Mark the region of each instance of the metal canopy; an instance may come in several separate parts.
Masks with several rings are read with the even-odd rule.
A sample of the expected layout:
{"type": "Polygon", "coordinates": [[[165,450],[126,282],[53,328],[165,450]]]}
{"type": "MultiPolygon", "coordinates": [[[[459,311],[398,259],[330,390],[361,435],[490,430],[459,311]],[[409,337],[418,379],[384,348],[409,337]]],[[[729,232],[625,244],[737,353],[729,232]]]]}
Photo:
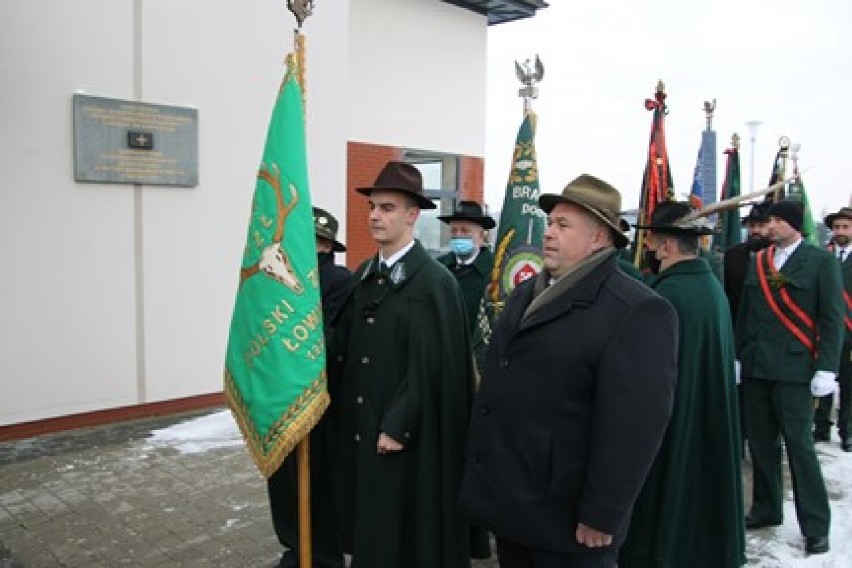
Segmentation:
{"type": "Polygon", "coordinates": [[[443,0],[446,2],[488,16],[488,25],[495,25],[535,16],[537,10],[548,7],[547,3],[542,0],[443,0]]]}

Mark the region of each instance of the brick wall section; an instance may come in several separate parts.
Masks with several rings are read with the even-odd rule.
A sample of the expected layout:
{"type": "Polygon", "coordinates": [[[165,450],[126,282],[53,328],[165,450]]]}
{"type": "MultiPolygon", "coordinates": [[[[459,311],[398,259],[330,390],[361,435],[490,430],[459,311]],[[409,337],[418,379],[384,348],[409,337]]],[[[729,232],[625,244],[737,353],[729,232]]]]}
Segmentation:
{"type": "MultiPolygon", "coordinates": [[[[384,165],[389,161],[402,159],[403,152],[402,148],[349,141],[347,145],[346,233],[344,242],[347,247],[347,266],[353,270],[358,267],[363,260],[375,253],[376,246],[368,230],[369,209],[365,197],[355,190],[359,187],[366,187],[372,184],[384,165]]],[[[484,192],[484,160],[480,157],[462,156],[460,160],[460,199],[473,200],[482,203],[484,192]]]]}
{"type": "Polygon", "coordinates": [[[468,156],[462,156],[460,159],[460,200],[471,200],[479,203],[483,203],[484,188],[484,158],[468,156]]]}
{"type": "Polygon", "coordinates": [[[355,190],[359,187],[367,187],[372,185],[382,168],[388,161],[401,159],[403,153],[400,148],[349,141],[347,145],[347,157],[346,226],[347,266],[354,270],[362,261],[376,252],[376,246],[368,230],[369,208],[365,197],[355,190]]]}

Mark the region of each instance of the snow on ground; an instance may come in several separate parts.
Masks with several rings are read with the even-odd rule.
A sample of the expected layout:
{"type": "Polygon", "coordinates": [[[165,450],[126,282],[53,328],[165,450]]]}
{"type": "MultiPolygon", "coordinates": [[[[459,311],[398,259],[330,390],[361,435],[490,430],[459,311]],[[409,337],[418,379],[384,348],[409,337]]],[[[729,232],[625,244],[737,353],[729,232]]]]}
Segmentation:
{"type": "Polygon", "coordinates": [[[229,410],[225,410],[207,415],[151,432],[151,437],[145,440],[146,447],[155,448],[167,446],[172,447],[183,454],[191,454],[203,452],[213,449],[241,446],[243,442],[239,429],[229,410]]]}
{"type": "MultiPolygon", "coordinates": [[[[847,568],[852,565],[852,454],[841,452],[838,439],[834,438],[830,444],[822,443],[816,446],[828,490],[832,510],[831,549],[828,554],[807,557],[804,552],[804,540],[800,533],[796,518],[791,488],[786,488],[783,526],[747,533],[747,554],[750,566],[762,568],[847,568]]],[[[198,453],[213,449],[240,446],[244,442],[229,410],[224,410],[151,432],[151,437],[144,442],[150,447],[171,447],[185,454],[198,453]]]]}
{"type": "Polygon", "coordinates": [[[831,549],[828,554],[805,557],[803,541],[796,518],[791,487],[786,487],[783,526],[747,533],[747,551],[751,566],[766,568],[847,568],[852,565],[852,454],[840,450],[838,438],[834,438],[830,443],[818,443],[817,449],[831,504],[831,524],[830,543],[831,549]]]}

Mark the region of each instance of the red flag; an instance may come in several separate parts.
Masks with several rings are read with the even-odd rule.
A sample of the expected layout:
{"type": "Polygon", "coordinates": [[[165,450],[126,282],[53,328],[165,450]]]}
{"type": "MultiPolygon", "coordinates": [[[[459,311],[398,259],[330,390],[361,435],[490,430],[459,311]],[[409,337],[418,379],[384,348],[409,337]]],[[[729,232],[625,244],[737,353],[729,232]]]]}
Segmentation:
{"type": "MultiPolygon", "coordinates": [[[[653,111],[653,115],[648,154],[643,180],[637,224],[642,225],[649,223],[653,212],[658,203],[672,199],[674,194],[673,184],[665,140],[665,117],[667,113],[667,108],[665,102],[666,94],[664,90],[664,84],[660,81],[653,99],[646,99],[645,104],[646,110],[653,111]]],[[[634,264],[641,269],[645,242],[645,231],[638,230],[634,245],[634,264]]]]}

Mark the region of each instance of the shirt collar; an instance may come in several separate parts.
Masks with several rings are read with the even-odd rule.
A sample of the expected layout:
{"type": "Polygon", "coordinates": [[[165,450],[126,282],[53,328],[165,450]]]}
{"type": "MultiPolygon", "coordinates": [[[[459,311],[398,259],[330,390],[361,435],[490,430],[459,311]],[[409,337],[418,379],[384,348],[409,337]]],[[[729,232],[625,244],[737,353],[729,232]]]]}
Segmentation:
{"type": "Polygon", "coordinates": [[[409,252],[414,245],[415,241],[413,239],[410,243],[388,258],[383,260],[380,252],[379,258],[380,262],[383,262],[390,268],[408,252],[409,252]]]}
{"type": "Polygon", "coordinates": [[[783,253],[786,257],[790,257],[797,248],[803,239],[801,237],[792,244],[788,246],[783,248],[779,247],[778,251],[783,253]]]}
{"type": "Polygon", "coordinates": [[[479,248],[476,248],[470,257],[466,259],[462,259],[456,255],[456,263],[459,265],[472,265],[478,257],[480,250],[479,248]]]}

